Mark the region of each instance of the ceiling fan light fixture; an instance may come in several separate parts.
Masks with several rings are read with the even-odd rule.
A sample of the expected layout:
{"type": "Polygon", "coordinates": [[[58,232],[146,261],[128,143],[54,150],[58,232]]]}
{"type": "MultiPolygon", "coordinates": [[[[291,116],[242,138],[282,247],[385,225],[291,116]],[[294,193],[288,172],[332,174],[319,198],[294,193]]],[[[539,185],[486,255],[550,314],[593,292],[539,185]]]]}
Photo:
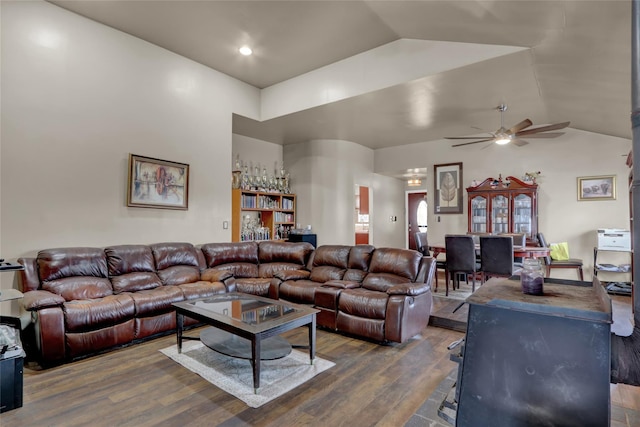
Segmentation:
{"type": "Polygon", "coordinates": [[[503,136],[496,137],[495,143],[499,145],[505,145],[511,142],[511,137],[507,135],[503,136]]]}

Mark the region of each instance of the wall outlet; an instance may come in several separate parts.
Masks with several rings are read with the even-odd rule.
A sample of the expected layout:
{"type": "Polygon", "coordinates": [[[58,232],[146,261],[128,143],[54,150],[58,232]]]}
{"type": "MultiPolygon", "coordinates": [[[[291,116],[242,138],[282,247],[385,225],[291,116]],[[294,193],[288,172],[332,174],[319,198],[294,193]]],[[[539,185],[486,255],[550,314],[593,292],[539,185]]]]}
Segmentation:
{"type": "Polygon", "coordinates": [[[228,221],[223,221],[223,229],[228,229],[229,227],[228,221]]]}

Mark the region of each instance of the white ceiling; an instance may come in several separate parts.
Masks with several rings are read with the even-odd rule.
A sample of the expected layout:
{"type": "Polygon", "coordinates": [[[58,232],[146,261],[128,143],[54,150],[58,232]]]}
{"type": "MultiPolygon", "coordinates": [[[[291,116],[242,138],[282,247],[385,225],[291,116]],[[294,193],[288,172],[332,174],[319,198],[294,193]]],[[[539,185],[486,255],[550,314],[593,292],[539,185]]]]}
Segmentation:
{"type": "Polygon", "coordinates": [[[234,116],[234,132],[279,144],[290,144],[312,139],[339,139],[352,141],[374,149],[497,130],[501,119],[494,107],[505,102],[509,107],[504,117],[506,128],[527,117],[537,125],[571,120],[572,128],[631,139],[631,2],[626,0],[521,1],[517,0],[465,1],[268,1],[81,1],[49,0],[55,4],[155,44],[260,88],[264,88],[399,39],[415,39],[518,46],[530,49],[409,81],[389,87],[260,122],[238,116],[234,116]],[[242,44],[252,45],[255,55],[241,58],[236,49],[242,44]],[[415,126],[415,114],[429,113],[429,121],[421,126],[415,126]]]}

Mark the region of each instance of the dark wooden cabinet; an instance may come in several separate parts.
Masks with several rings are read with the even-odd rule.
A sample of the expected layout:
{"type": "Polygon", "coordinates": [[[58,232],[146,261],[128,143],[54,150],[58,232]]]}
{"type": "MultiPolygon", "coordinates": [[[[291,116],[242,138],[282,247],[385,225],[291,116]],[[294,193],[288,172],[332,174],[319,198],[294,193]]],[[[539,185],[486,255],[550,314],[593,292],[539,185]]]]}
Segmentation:
{"type": "Polygon", "coordinates": [[[534,183],[526,183],[517,178],[510,176],[503,180],[501,176],[497,179],[488,178],[478,185],[467,188],[468,198],[468,233],[526,233],[528,242],[535,242],[538,229],[537,198],[538,185],[534,183]]]}

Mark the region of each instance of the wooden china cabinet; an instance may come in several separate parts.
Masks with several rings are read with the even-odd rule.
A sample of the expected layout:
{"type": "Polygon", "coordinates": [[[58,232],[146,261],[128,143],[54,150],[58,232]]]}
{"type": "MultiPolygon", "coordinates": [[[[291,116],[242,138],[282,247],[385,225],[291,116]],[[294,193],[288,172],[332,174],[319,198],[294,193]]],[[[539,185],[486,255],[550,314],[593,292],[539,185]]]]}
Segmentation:
{"type": "Polygon", "coordinates": [[[503,180],[500,175],[498,179],[488,178],[478,185],[467,188],[468,198],[468,232],[473,233],[527,233],[527,244],[537,242],[538,221],[537,206],[537,195],[538,185],[534,183],[526,183],[517,178],[510,176],[503,180]]]}

